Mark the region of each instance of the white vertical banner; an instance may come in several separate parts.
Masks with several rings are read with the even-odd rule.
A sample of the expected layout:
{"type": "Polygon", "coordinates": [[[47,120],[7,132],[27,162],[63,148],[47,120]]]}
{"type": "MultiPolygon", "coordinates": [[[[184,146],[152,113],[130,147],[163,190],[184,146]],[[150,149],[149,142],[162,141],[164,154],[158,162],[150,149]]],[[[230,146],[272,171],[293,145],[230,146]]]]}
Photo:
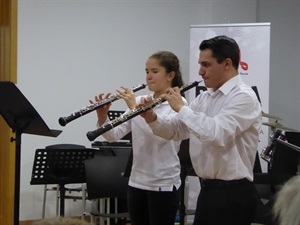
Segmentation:
{"type": "MultiPolygon", "coordinates": [[[[198,74],[199,68],[198,60],[199,56],[199,46],[202,41],[219,35],[225,35],[236,40],[240,48],[241,57],[240,60],[239,72],[244,82],[250,86],[256,86],[258,91],[262,106],[262,110],[268,113],[269,107],[269,78],[270,44],[270,23],[253,23],[247,24],[226,24],[204,25],[192,25],[190,28],[190,72],[189,81],[201,80],[198,74]]],[[[199,180],[189,176],[189,208],[195,208],[198,192],[199,194],[199,180]]],[[[261,153],[262,149],[268,145],[268,126],[262,126],[260,134],[260,140],[258,148],[259,153],[261,153]]],[[[195,97],[195,92],[189,91],[189,101],[192,101],[195,97]]],[[[263,171],[266,171],[267,163],[261,160],[263,171]]]]}

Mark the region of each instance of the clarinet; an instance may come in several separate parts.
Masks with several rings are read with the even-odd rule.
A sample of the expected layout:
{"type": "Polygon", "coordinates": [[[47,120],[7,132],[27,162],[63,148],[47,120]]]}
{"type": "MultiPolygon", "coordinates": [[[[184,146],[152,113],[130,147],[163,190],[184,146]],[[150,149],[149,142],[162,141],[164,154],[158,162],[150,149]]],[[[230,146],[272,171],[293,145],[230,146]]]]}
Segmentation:
{"type": "MultiPolygon", "coordinates": [[[[128,113],[124,113],[124,114],[110,121],[106,124],[103,125],[99,128],[93,131],[90,131],[86,133],[87,137],[90,141],[94,141],[97,137],[117,126],[137,116],[146,111],[151,109],[165,101],[165,100],[161,98],[158,98],[140,107],[139,108],[130,110],[128,113]]],[[[184,85],[180,88],[180,93],[182,93],[198,85],[198,84],[203,81],[194,81],[194,82],[184,85]]]]}
{"type": "MultiPolygon", "coordinates": [[[[61,126],[65,126],[68,123],[82,116],[95,110],[119,99],[120,99],[118,96],[114,95],[110,97],[103,100],[104,101],[97,102],[93,104],[87,106],[83,108],[78,111],[74,112],[68,116],[66,117],[60,117],[58,121],[61,126]]],[[[135,92],[145,88],[148,85],[146,84],[140,84],[132,89],[134,93],[135,92]]]]}

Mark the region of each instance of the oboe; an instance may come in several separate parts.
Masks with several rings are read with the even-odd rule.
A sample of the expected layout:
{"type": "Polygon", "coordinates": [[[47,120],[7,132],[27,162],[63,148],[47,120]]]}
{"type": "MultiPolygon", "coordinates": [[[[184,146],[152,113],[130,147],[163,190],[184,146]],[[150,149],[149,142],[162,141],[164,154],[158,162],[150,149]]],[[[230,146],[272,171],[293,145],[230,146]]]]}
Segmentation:
{"type": "MultiPolygon", "coordinates": [[[[150,102],[145,105],[138,108],[130,111],[113,120],[109,121],[108,123],[103,125],[99,128],[93,131],[90,131],[86,133],[87,137],[90,141],[94,141],[97,137],[117,126],[137,116],[143,112],[144,112],[151,109],[165,101],[165,100],[161,98],[158,98],[150,102]]],[[[180,92],[182,93],[198,85],[198,84],[203,81],[194,81],[194,82],[184,85],[180,88],[180,92]]]]}
{"type": "MultiPolygon", "coordinates": [[[[74,112],[68,116],[66,117],[60,117],[58,121],[61,126],[65,126],[68,123],[76,119],[101,107],[117,100],[120,99],[117,95],[114,95],[101,101],[87,106],[83,108],[78,111],[74,112]]],[[[135,92],[145,88],[148,85],[146,84],[140,84],[137,86],[132,88],[133,92],[135,92]]]]}

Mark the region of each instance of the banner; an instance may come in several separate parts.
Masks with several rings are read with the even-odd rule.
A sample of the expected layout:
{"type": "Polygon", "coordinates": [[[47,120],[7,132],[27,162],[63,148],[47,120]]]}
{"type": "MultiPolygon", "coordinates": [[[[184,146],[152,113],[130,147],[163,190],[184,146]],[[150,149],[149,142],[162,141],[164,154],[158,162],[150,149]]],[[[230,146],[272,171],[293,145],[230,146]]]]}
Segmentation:
{"type": "MultiPolygon", "coordinates": [[[[205,25],[192,25],[190,28],[190,72],[189,81],[202,80],[201,76],[198,74],[200,66],[198,63],[199,55],[199,46],[202,41],[219,35],[225,35],[236,40],[240,48],[241,56],[240,61],[239,72],[244,82],[250,86],[256,87],[260,98],[263,112],[269,113],[269,80],[270,76],[269,72],[270,58],[270,23],[254,23],[248,24],[227,24],[205,25]]],[[[199,191],[199,182],[198,178],[194,179],[189,177],[189,208],[194,209],[199,191]]],[[[262,150],[262,149],[268,145],[269,138],[267,126],[262,126],[260,133],[260,141],[258,147],[259,154],[262,150]]],[[[262,166],[263,172],[266,172],[267,168],[267,163],[260,159],[262,166]]],[[[195,98],[195,93],[189,91],[189,103],[195,98]]],[[[269,119],[264,118],[265,122],[269,119]]]]}

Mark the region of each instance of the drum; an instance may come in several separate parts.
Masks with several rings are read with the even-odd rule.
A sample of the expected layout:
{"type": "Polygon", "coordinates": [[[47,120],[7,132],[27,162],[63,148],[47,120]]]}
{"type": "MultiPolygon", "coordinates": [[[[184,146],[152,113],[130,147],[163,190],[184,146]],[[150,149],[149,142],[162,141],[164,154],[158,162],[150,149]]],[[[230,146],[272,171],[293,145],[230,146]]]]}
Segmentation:
{"type": "Polygon", "coordinates": [[[272,157],[274,153],[276,143],[276,139],[281,139],[279,140],[287,141],[287,139],[285,135],[285,132],[281,130],[277,129],[276,128],[270,136],[270,140],[267,147],[263,148],[263,149],[260,155],[262,159],[263,159],[269,163],[270,163],[272,157]]]}

